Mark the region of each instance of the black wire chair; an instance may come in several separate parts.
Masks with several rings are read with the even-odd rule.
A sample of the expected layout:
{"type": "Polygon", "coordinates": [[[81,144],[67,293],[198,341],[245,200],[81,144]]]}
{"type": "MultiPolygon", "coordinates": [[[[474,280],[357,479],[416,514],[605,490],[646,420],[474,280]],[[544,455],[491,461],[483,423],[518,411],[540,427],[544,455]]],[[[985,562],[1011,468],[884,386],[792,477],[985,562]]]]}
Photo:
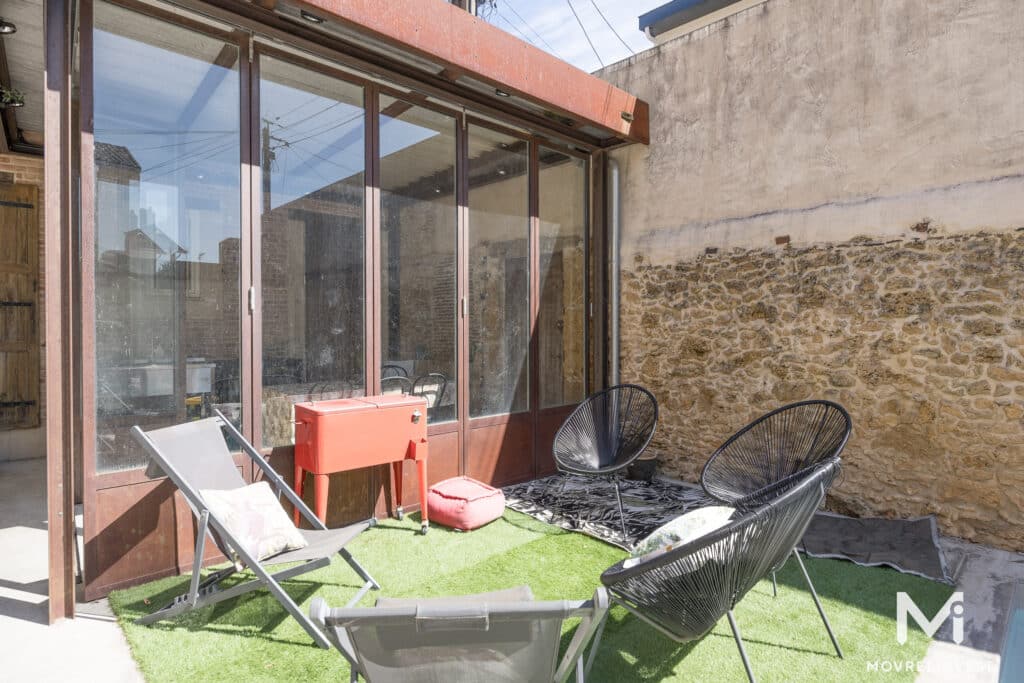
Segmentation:
{"type": "Polygon", "coordinates": [[[827,487],[834,477],[839,464],[837,457],[793,480],[787,488],[756,509],[748,510],[726,526],[687,544],[628,568],[621,561],[604,572],[600,578],[617,603],[677,643],[698,640],[708,633],[723,616],[727,616],[749,680],[755,680],[732,610],[754,585],[790,555],[795,556],[824,625],[839,657],[843,654],[796,548],[814,514],[824,499],[827,487]]]}
{"type": "MultiPolygon", "coordinates": [[[[658,419],[658,404],[652,393],[643,387],[631,384],[621,384],[595,393],[586,398],[569,416],[556,433],[552,449],[556,465],[561,472],[589,476],[610,476],[626,468],[643,453],[653,437],[658,419]]],[[[613,476],[623,541],[627,537],[618,479],[613,476]]]]}
{"type": "Polygon", "coordinates": [[[392,375],[390,376],[385,376],[381,378],[381,394],[387,394],[392,393],[411,394],[413,389],[413,382],[407,377],[399,375],[392,375]]]}
{"type": "Polygon", "coordinates": [[[411,394],[426,397],[428,402],[428,408],[433,408],[439,406],[445,394],[448,382],[447,378],[444,374],[437,372],[432,372],[420,376],[415,379],[412,384],[411,394]]]}
{"type": "Polygon", "coordinates": [[[852,433],[852,421],[846,410],[834,402],[822,400],[810,400],[787,405],[765,414],[729,438],[709,459],[702,470],[701,483],[708,496],[736,507],[755,507],[776,494],[786,481],[805,471],[840,455],[852,433]]]}
{"type": "MultiPolygon", "coordinates": [[[[706,493],[716,500],[741,509],[753,508],[781,492],[804,473],[822,463],[839,457],[852,432],[852,421],[846,410],[837,403],[823,400],[810,400],[783,406],[760,417],[729,438],[709,459],[702,470],[701,483],[706,493]]],[[[773,593],[777,594],[776,573],[782,564],[772,570],[773,593]]],[[[826,492],[838,472],[838,468],[826,484],[826,492]]]]}
{"type": "Polygon", "coordinates": [[[382,367],[381,377],[384,378],[401,377],[408,378],[408,372],[403,366],[395,364],[384,364],[382,367]]]}

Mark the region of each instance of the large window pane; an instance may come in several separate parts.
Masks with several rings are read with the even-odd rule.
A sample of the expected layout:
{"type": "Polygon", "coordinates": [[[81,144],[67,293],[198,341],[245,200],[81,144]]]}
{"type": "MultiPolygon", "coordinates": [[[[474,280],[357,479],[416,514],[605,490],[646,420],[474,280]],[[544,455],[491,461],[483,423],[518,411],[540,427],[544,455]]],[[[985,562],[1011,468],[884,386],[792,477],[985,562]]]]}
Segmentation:
{"type": "Polygon", "coordinates": [[[470,417],[525,411],[529,408],[528,372],[530,333],[529,314],[530,280],[529,265],[528,144],[520,139],[477,126],[469,126],[469,223],[468,227],[470,336],[469,345],[470,417]]]}
{"type": "Polygon", "coordinates": [[[382,386],[384,393],[406,391],[427,397],[429,422],[440,422],[457,418],[456,325],[456,175],[455,118],[382,95],[380,120],[381,172],[382,386]]]}
{"type": "Polygon", "coordinates": [[[364,207],[365,131],[363,88],[281,60],[264,57],[260,58],[260,126],[262,182],[261,245],[261,284],[263,364],[263,442],[268,448],[293,444],[293,403],[365,394],[364,355],[365,300],[364,207]]]}
{"type": "Polygon", "coordinates": [[[95,7],[94,50],[95,86],[95,259],[97,471],[101,473],[143,466],[147,458],[127,432],[134,423],[150,429],[208,415],[214,407],[222,409],[238,424],[241,412],[238,390],[240,335],[240,139],[238,49],[233,45],[100,2],[95,7]]]}
{"type": "Polygon", "coordinates": [[[584,160],[541,147],[539,154],[539,278],[540,305],[537,330],[538,338],[540,408],[578,403],[584,396],[585,326],[585,244],[587,205],[587,185],[586,164],[584,160]]]}

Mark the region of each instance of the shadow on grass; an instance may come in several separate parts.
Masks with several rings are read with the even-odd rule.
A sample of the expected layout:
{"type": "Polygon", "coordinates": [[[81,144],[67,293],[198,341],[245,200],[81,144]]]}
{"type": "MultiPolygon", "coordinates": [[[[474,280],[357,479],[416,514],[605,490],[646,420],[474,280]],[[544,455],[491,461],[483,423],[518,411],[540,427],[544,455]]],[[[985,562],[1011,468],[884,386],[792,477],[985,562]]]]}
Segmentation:
{"type": "MultiPolygon", "coordinates": [[[[894,620],[896,619],[896,599],[898,591],[907,593],[925,614],[933,614],[941,608],[955,589],[951,586],[927,579],[902,573],[886,567],[863,567],[844,560],[818,559],[802,555],[805,566],[818,594],[823,600],[840,602],[894,620]]],[[[781,599],[783,587],[804,593],[809,604],[813,610],[809,589],[796,561],[791,556],[777,574],[781,599]]]]}
{"type": "MultiPolygon", "coordinates": [[[[206,606],[147,626],[138,626],[171,633],[181,631],[199,632],[206,631],[246,637],[257,637],[271,642],[316,646],[304,631],[300,631],[300,640],[278,637],[272,635],[291,615],[263,585],[249,592],[213,605],[206,606]]],[[[164,607],[178,596],[188,592],[190,576],[184,578],[153,595],[125,602],[118,602],[118,614],[126,624],[164,607]]],[[[301,605],[328,585],[358,590],[360,584],[341,584],[292,578],[279,583],[296,604],[301,605]]],[[[251,581],[256,577],[246,572],[226,578],[220,585],[224,589],[251,581]]]]}

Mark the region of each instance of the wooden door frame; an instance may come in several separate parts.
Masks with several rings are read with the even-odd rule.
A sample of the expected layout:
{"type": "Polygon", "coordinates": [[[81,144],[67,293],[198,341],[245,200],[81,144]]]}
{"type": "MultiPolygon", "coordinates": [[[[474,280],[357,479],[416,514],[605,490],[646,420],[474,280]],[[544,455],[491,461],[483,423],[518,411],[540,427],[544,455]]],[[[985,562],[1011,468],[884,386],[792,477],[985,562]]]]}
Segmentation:
{"type": "Polygon", "coordinates": [[[46,346],[45,355],[46,444],[49,592],[48,619],[50,623],[73,616],[75,606],[74,559],[74,443],[73,426],[75,422],[72,321],[72,285],[75,258],[72,219],[72,182],[71,35],[71,9],[69,0],[46,0],[44,9],[45,55],[44,100],[44,133],[47,146],[44,162],[44,260],[46,346]]]}

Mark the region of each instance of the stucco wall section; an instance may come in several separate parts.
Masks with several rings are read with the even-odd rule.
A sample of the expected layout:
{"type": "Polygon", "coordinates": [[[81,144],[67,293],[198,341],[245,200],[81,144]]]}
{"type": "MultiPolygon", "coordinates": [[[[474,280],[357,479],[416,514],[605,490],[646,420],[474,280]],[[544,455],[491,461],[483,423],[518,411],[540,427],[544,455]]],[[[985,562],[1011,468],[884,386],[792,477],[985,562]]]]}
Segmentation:
{"type": "Polygon", "coordinates": [[[776,236],[789,235],[795,245],[847,239],[857,235],[909,236],[911,226],[929,219],[931,226],[947,232],[1013,228],[1020,225],[1024,193],[1024,4],[1016,0],[935,0],[925,3],[914,0],[772,0],[603,70],[600,75],[651,103],[651,146],[634,145],[613,155],[623,167],[624,255],[639,252],[661,264],[700,253],[707,247],[770,246],[776,236]]]}

